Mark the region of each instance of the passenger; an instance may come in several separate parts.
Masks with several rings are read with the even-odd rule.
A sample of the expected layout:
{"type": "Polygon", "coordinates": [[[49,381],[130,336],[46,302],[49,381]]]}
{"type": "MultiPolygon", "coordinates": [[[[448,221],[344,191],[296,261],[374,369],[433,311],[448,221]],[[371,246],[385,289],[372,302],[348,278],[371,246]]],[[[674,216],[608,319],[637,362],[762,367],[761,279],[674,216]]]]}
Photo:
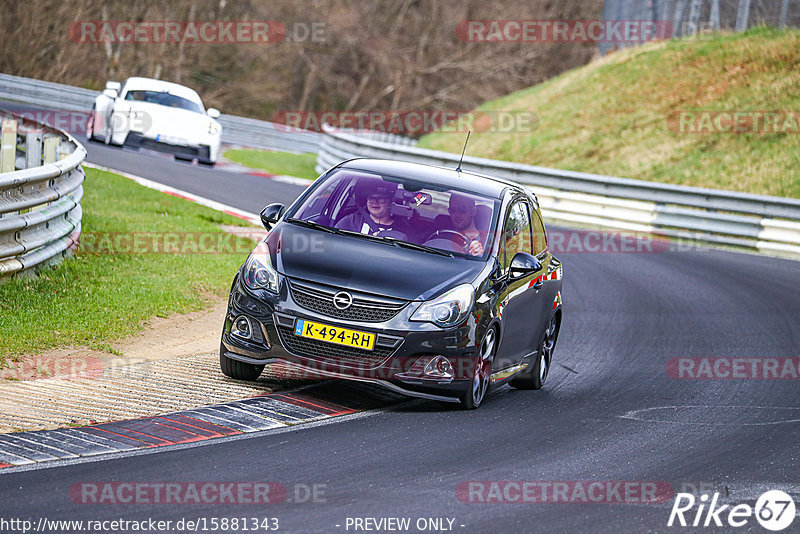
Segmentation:
{"type": "Polygon", "coordinates": [[[406,220],[391,213],[392,203],[397,186],[393,184],[374,183],[369,185],[366,191],[366,210],[360,207],[356,212],[345,217],[336,224],[334,228],[358,232],[363,234],[387,236],[402,240],[407,240],[410,229],[406,220]]]}

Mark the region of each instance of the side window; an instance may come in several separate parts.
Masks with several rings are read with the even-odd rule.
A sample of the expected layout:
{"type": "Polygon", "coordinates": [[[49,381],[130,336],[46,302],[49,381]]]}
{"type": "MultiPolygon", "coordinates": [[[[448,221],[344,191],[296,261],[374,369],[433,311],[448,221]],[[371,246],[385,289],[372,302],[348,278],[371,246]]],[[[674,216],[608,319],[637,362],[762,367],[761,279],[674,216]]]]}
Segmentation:
{"type": "Polygon", "coordinates": [[[524,201],[518,201],[512,205],[505,222],[503,234],[504,246],[504,253],[502,263],[504,272],[508,269],[515,254],[519,252],[532,252],[532,230],[530,217],[527,205],[524,201]]]}
{"type": "Polygon", "coordinates": [[[545,228],[540,215],[537,210],[534,210],[533,221],[533,254],[536,255],[540,254],[547,246],[547,240],[545,228]]]}

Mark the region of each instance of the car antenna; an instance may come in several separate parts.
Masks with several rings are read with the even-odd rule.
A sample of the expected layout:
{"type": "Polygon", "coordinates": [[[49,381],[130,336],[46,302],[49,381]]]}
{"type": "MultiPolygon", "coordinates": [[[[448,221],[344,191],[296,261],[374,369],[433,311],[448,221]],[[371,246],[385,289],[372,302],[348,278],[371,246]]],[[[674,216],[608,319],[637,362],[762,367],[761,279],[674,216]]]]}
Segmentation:
{"type": "Polygon", "coordinates": [[[471,131],[468,131],[468,132],[462,152],[458,167],[456,168],[456,172],[462,172],[461,167],[468,142],[470,137],[471,131]]]}

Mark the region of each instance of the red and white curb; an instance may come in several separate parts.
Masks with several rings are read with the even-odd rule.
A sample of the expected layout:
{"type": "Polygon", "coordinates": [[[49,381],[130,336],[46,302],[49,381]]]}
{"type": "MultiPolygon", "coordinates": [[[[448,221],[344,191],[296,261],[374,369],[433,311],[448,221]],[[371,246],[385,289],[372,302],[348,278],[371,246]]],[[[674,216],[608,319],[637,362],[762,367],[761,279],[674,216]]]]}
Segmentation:
{"type": "Polygon", "coordinates": [[[212,440],[231,436],[284,428],[390,406],[406,399],[402,396],[375,388],[338,381],[333,381],[294,391],[278,392],[243,400],[180,411],[159,416],[99,424],[78,428],[23,432],[0,435],[0,468],[20,467],[61,460],[68,460],[212,440]]]}
{"type": "Polygon", "coordinates": [[[266,178],[276,181],[306,187],[314,181],[293,176],[273,174],[265,171],[255,170],[237,163],[228,161],[216,162],[215,169],[224,171],[244,174],[266,178]]]}

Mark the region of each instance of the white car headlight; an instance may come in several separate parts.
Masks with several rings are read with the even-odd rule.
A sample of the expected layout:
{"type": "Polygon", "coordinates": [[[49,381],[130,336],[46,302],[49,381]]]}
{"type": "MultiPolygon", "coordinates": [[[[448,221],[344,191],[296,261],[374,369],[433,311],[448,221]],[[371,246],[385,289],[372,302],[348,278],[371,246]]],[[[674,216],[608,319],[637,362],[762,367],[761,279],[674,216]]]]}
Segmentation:
{"type": "Polygon", "coordinates": [[[269,257],[269,250],[266,243],[262,242],[253,250],[245,263],[245,267],[243,272],[244,282],[247,287],[252,290],[263,289],[276,293],[278,292],[278,273],[271,265],[269,257]]]}
{"type": "Polygon", "coordinates": [[[219,127],[218,124],[212,121],[211,123],[210,121],[208,128],[208,132],[210,135],[214,135],[219,131],[219,127]]]}
{"type": "Polygon", "coordinates": [[[463,284],[447,292],[434,300],[424,302],[413,314],[410,321],[431,322],[441,327],[449,327],[457,325],[464,321],[471,311],[474,303],[475,295],[474,288],[469,284],[463,284]]]}

